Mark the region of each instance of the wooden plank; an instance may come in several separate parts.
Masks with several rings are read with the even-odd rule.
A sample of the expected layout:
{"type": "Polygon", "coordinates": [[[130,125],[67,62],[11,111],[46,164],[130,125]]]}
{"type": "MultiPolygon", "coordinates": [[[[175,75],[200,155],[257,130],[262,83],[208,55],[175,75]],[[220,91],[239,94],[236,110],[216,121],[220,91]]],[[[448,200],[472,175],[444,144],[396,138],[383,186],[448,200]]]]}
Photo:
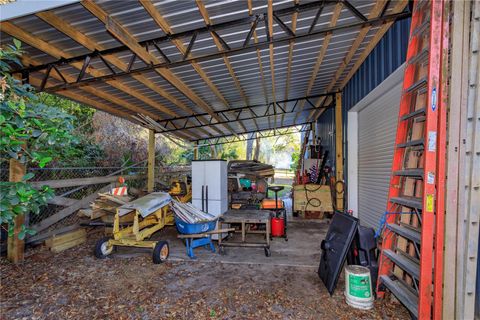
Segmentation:
{"type": "Polygon", "coordinates": [[[51,248],[55,246],[58,246],[76,239],[82,238],[86,237],[87,234],[85,229],[84,228],[80,228],[75,230],[57,235],[55,235],[45,240],[45,244],[47,248],[51,248]]]}
{"type": "Polygon", "coordinates": [[[33,226],[31,226],[37,233],[44,230],[52,225],[74,213],[78,210],[82,208],[87,204],[95,200],[98,196],[97,192],[105,192],[110,190],[111,186],[109,185],[98,190],[92,194],[80,200],[74,205],[66,208],[47,218],[43,220],[39,223],[33,226]]]}
{"type": "Polygon", "coordinates": [[[466,244],[464,260],[464,280],[465,288],[463,292],[464,298],[464,319],[470,319],[475,318],[476,290],[478,255],[480,214],[480,100],[480,5],[479,1],[471,1],[472,11],[472,19],[470,23],[470,46],[468,54],[464,59],[469,59],[467,97],[467,113],[462,116],[467,117],[466,126],[466,164],[465,171],[461,174],[465,175],[464,187],[466,197],[465,212],[467,218],[466,223],[466,244]]]}
{"type": "Polygon", "coordinates": [[[467,199],[468,193],[466,189],[469,177],[466,173],[468,171],[467,166],[467,131],[466,129],[468,120],[467,119],[468,110],[467,105],[468,98],[469,64],[468,59],[464,58],[469,56],[470,30],[470,18],[472,1],[465,1],[464,15],[463,20],[464,27],[463,28],[462,67],[462,77],[460,82],[461,86],[460,91],[460,100],[456,101],[452,100],[452,108],[458,108],[460,115],[459,134],[458,169],[458,183],[459,193],[457,214],[457,229],[456,240],[457,244],[456,248],[457,256],[456,262],[455,309],[455,319],[466,319],[465,310],[466,278],[466,260],[467,250],[466,246],[467,222],[468,218],[467,211],[467,199]]]}
{"type": "MultiPolygon", "coordinates": [[[[287,73],[286,85],[285,89],[284,100],[288,100],[290,87],[291,71],[292,62],[293,58],[293,50],[295,43],[293,39],[289,44],[288,54],[287,73]]],[[[291,25],[291,29],[294,34],[296,31],[297,20],[298,16],[298,12],[296,10],[292,15],[291,25]]],[[[280,125],[284,127],[284,122],[285,114],[282,114],[281,117],[280,125]]],[[[287,104],[285,101],[284,105],[284,109],[287,110],[287,104]]],[[[294,4],[297,5],[299,0],[294,0],[294,4]]]]}
{"type": "MultiPolygon", "coordinates": [[[[276,103],[275,80],[275,70],[274,51],[274,47],[273,43],[269,43],[269,52],[270,72],[271,78],[273,106],[274,110],[277,108],[276,103]]],[[[273,39],[273,0],[267,0],[268,5],[267,12],[268,13],[267,17],[268,21],[268,32],[270,39],[273,39]]],[[[275,114],[274,119],[274,129],[277,125],[277,117],[275,114]]]]}
{"type": "Polygon", "coordinates": [[[56,246],[52,246],[50,249],[51,252],[55,253],[59,253],[66,250],[74,247],[86,242],[86,236],[85,236],[70,241],[56,246]]]}
{"type": "Polygon", "coordinates": [[[155,133],[153,130],[149,130],[148,147],[148,161],[147,186],[147,190],[148,192],[152,192],[154,191],[155,165],[155,133]]]}
{"type": "Polygon", "coordinates": [[[59,206],[70,206],[75,204],[78,200],[65,197],[57,196],[56,196],[52,199],[48,200],[48,204],[51,204],[59,206]]]}
{"type": "MultiPolygon", "coordinates": [[[[336,93],[335,118],[335,131],[336,149],[335,147],[336,153],[336,181],[344,181],[343,170],[344,165],[343,162],[344,161],[343,154],[343,133],[342,110],[342,106],[341,93],[336,93]]],[[[337,198],[336,207],[337,210],[343,210],[343,192],[341,198],[337,191],[336,193],[337,198]]]]}
{"type": "MultiPolygon", "coordinates": [[[[25,244],[24,240],[20,240],[18,236],[25,221],[25,214],[19,214],[14,219],[14,231],[13,235],[8,237],[7,242],[7,256],[8,260],[15,264],[20,263],[24,261],[24,248],[25,244]]],[[[14,159],[10,159],[9,166],[9,182],[21,182],[23,177],[26,173],[26,169],[25,165],[14,159]]]]}
{"type": "Polygon", "coordinates": [[[117,176],[105,176],[97,177],[79,178],[59,180],[55,180],[35,181],[31,183],[34,188],[39,188],[45,185],[55,189],[60,188],[64,188],[69,187],[91,185],[95,184],[108,183],[118,181],[118,177],[123,177],[127,181],[132,180],[136,180],[141,179],[145,177],[145,175],[127,175],[123,176],[119,175],[117,176]]]}
{"type": "Polygon", "coordinates": [[[304,185],[295,185],[293,189],[294,195],[293,200],[294,198],[293,209],[295,211],[314,211],[329,212],[333,212],[331,192],[330,186],[326,185],[308,184],[304,185]]]}
{"type": "Polygon", "coordinates": [[[28,238],[27,238],[26,242],[27,244],[36,245],[41,243],[46,239],[54,235],[60,234],[74,230],[78,229],[79,225],[78,224],[74,224],[74,225],[67,226],[47,232],[36,234],[35,235],[28,238]]]}
{"type": "Polygon", "coordinates": [[[465,48],[464,42],[465,38],[465,29],[466,25],[464,20],[467,19],[465,11],[469,3],[462,1],[453,1],[453,11],[451,36],[452,48],[459,48],[456,50],[452,50],[450,54],[450,59],[451,67],[450,72],[451,78],[450,83],[457,84],[450,86],[449,95],[450,105],[448,115],[448,128],[447,163],[447,173],[446,196],[447,200],[445,209],[445,256],[450,258],[444,260],[443,269],[444,269],[443,290],[443,319],[455,319],[455,297],[456,275],[457,256],[456,243],[457,239],[458,207],[458,186],[459,174],[458,170],[459,162],[460,136],[460,108],[456,106],[462,99],[462,91],[465,87],[463,86],[462,75],[465,68],[464,52],[465,48]]]}

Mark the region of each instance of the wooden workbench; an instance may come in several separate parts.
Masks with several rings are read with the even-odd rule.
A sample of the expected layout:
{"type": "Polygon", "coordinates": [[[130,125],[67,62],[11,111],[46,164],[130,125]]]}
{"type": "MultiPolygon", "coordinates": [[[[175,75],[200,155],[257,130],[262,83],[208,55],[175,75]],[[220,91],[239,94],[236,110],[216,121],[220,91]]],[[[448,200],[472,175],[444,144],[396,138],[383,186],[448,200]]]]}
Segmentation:
{"type": "Polygon", "coordinates": [[[219,218],[219,228],[221,229],[223,224],[231,224],[233,223],[241,225],[241,242],[235,241],[223,241],[219,236],[218,245],[220,253],[224,253],[224,247],[251,247],[264,248],[266,257],[270,256],[270,244],[271,216],[272,212],[264,210],[228,210],[219,218]],[[246,237],[247,233],[265,234],[265,242],[247,242],[246,237]],[[247,230],[247,226],[253,224],[265,224],[265,230],[247,230]]]}

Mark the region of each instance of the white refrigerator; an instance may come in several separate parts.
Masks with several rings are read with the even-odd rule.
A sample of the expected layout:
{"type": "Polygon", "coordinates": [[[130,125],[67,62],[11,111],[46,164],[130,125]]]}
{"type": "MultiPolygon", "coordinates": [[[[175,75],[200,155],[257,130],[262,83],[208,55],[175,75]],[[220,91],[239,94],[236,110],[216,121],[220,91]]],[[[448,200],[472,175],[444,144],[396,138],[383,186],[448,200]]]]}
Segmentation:
{"type": "Polygon", "coordinates": [[[203,211],[216,215],[222,214],[227,211],[228,207],[227,165],[227,161],[223,160],[194,160],[192,163],[192,204],[203,211]]]}

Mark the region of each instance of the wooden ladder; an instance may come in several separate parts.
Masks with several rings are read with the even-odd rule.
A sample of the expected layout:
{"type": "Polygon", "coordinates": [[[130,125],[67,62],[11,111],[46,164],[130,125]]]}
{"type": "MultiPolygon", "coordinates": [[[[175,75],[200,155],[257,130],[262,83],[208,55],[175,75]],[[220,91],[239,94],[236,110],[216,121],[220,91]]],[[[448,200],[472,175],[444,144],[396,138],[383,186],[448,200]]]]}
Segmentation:
{"type": "Polygon", "coordinates": [[[388,289],[409,311],[414,318],[425,319],[441,319],[442,299],[443,243],[444,209],[446,114],[446,81],[440,72],[447,70],[442,64],[446,61],[444,47],[448,52],[448,23],[444,23],[445,1],[441,0],[425,1],[414,1],[401,101],[387,205],[386,222],[382,235],[382,248],[379,260],[379,274],[377,293],[382,298],[388,289]]]}

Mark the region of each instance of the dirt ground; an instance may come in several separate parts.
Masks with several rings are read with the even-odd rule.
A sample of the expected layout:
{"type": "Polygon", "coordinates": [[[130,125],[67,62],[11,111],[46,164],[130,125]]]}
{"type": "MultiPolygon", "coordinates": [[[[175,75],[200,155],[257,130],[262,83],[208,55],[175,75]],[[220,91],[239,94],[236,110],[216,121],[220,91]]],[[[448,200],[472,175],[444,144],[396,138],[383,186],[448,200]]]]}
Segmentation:
{"type": "Polygon", "coordinates": [[[313,268],[287,267],[274,267],[266,265],[241,265],[202,261],[168,262],[161,265],[152,264],[150,255],[146,254],[128,258],[116,257],[100,260],[93,258],[92,249],[99,234],[90,237],[87,243],[76,248],[54,255],[41,246],[27,251],[26,262],[16,267],[1,257],[0,264],[1,283],[0,288],[0,319],[410,319],[403,307],[393,304],[386,305],[384,301],[376,301],[374,310],[364,311],[351,308],[345,303],[342,291],[344,285],[341,279],[334,295],[330,297],[313,268]]]}

